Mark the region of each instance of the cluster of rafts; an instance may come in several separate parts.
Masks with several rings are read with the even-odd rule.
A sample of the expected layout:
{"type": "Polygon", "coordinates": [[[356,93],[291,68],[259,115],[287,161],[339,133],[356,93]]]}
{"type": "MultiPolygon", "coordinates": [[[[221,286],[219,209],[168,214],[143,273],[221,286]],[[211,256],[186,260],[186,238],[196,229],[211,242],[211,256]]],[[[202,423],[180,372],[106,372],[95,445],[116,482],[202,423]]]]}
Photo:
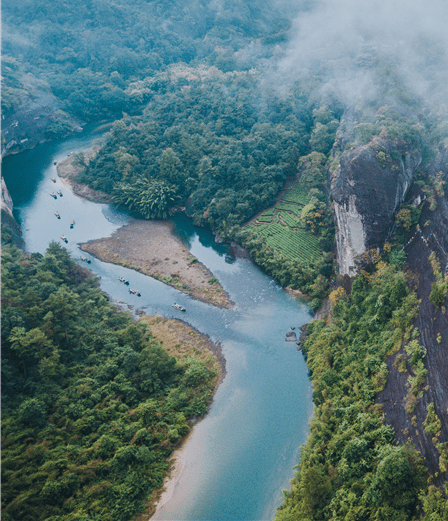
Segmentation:
{"type": "MultiPolygon", "coordinates": [[[[56,195],[53,191],[50,195],[55,199],[63,196],[62,191],[59,189],[56,195]]],[[[180,311],[184,312],[187,310],[179,304],[175,303],[171,306],[180,311]]],[[[130,293],[139,297],[142,296],[140,292],[130,287],[129,291],[130,293]]],[[[130,282],[123,277],[119,277],[118,280],[124,284],[128,286],[130,282]]],[[[84,256],[81,256],[80,259],[84,262],[90,264],[91,260],[84,256]]],[[[68,240],[66,236],[62,234],[61,240],[67,244],[68,240]]],[[[60,213],[56,210],[55,215],[57,219],[61,219],[60,213]]],[[[74,229],[73,228],[75,224],[74,220],[70,222],[70,229],[74,229]]],[[[52,178],[52,182],[56,184],[56,178],[52,178]]],[[[54,165],[57,165],[57,162],[55,160],[54,165]]]]}
{"type": "MultiPolygon", "coordinates": [[[[58,199],[58,196],[63,198],[63,194],[61,190],[59,189],[56,193],[52,192],[50,195],[55,199],[58,199]]],[[[68,238],[64,235],[63,234],[60,238],[63,242],[67,244],[68,242],[68,238]]],[[[74,229],[75,222],[73,219],[70,223],[70,229],[74,229]]],[[[61,214],[57,211],[56,210],[55,215],[57,219],[61,219],[61,214]]],[[[53,177],[52,180],[53,183],[56,183],[56,178],[53,177]]],[[[55,160],[54,165],[58,164],[55,160]]]]}
{"type": "MultiPolygon", "coordinates": [[[[185,307],[181,306],[180,304],[174,303],[172,307],[180,311],[184,312],[186,311],[185,307]]],[[[130,293],[139,297],[142,296],[140,292],[130,287],[129,292],[130,293]]],[[[118,279],[119,281],[128,286],[129,286],[129,281],[125,279],[126,278],[120,276],[118,279]]]]}

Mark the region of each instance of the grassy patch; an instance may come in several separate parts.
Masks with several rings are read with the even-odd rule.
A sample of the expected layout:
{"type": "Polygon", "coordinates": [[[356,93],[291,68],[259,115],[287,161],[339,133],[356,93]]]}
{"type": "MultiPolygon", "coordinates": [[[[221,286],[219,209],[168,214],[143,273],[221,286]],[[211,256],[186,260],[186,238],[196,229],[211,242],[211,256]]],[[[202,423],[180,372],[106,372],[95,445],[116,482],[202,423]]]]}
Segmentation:
{"type": "Polygon", "coordinates": [[[265,237],[268,245],[281,253],[289,260],[295,260],[299,259],[308,262],[312,261],[321,256],[322,252],[317,238],[310,232],[306,230],[300,218],[303,207],[309,202],[308,189],[303,183],[296,182],[292,187],[286,190],[276,205],[265,211],[254,220],[246,226],[256,230],[261,236],[265,237]]]}

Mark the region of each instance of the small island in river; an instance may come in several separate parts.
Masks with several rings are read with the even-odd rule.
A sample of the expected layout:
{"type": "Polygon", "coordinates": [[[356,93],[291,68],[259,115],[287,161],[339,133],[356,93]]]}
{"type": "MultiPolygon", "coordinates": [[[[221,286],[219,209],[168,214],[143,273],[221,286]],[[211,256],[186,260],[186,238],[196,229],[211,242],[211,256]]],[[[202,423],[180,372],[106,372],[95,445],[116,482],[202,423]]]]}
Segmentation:
{"type": "MultiPolygon", "coordinates": [[[[223,308],[231,308],[233,304],[224,290],[212,273],[189,252],[187,246],[173,234],[170,222],[139,220],[133,219],[130,224],[116,231],[111,237],[90,241],[82,245],[81,249],[94,255],[102,261],[116,264],[139,271],[194,297],[199,300],[223,308]]],[[[105,203],[109,202],[107,194],[93,189],[84,184],[78,182],[79,175],[83,169],[78,154],[72,154],[57,165],[58,175],[70,188],[77,195],[93,202],[105,203]]],[[[84,152],[81,159],[86,163],[98,153],[98,146],[95,146],[84,152]]]]}
{"type": "Polygon", "coordinates": [[[159,221],[132,220],[130,224],[119,229],[111,237],[90,241],[81,245],[81,249],[94,255],[102,261],[116,264],[139,271],[194,297],[199,300],[222,308],[231,308],[233,304],[226,293],[211,272],[192,255],[182,241],[173,235],[172,228],[169,222],[159,221]]]}

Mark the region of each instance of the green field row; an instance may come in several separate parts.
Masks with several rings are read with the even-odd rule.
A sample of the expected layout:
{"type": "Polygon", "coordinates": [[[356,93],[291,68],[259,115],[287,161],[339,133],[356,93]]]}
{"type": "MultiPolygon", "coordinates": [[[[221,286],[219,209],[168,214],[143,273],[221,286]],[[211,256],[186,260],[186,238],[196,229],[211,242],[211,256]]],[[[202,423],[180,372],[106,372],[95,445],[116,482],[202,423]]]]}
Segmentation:
{"type": "Polygon", "coordinates": [[[309,199],[308,194],[309,188],[303,185],[296,183],[292,189],[286,190],[284,194],[280,199],[284,201],[294,202],[300,204],[304,206],[308,203],[309,199]]]}
{"type": "Polygon", "coordinates": [[[293,204],[284,202],[280,202],[276,205],[275,209],[278,210],[283,210],[294,213],[297,217],[300,217],[303,207],[304,206],[294,203],[293,204]]]}
{"type": "Polygon", "coordinates": [[[265,237],[268,245],[278,251],[287,258],[291,260],[296,260],[298,259],[310,262],[320,256],[322,252],[319,246],[318,239],[309,232],[302,228],[300,217],[303,207],[309,202],[308,189],[299,183],[295,183],[292,188],[287,190],[275,207],[269,208],[257,217],[257,219],[250,224],[251,228],[257,231],[261,236],[265,237]]]}
{"type": "Polygon", "coordinates": [[[266,238],[267,243],[272,247],[280,251],[286,257],[292,260],[297,259],[303,259],[309,261],[320,256],[321,252],[318,243],[318,239],[305,230],[293,230],[281,224],[275,223],[270,225],[263,225],[256,228],[258,233],[266,238]]]}
{"type": "Polygon", "coordinates": [[[295,216],[291,214],[284,211],[278,214],[287,225],[291,228],[301,228],[303,227],[299,219],[295,216]]]}

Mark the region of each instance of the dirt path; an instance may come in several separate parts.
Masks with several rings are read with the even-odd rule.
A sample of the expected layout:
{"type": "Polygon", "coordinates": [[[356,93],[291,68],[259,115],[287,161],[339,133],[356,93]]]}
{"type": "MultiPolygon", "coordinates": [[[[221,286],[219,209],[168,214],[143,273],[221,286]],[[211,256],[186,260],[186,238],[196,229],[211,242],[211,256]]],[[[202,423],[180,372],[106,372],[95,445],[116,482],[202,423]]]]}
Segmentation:
{"type": "Polygon", "coordinates": [[[133,220],[130,224],[117,230],[111,237],[90,241],[82,245],[81,249],[94,255],[101,260],[136,270],[159,280],[201,301],[223,308],[231,308],[233,304],[226,293],[210,271],[195,258],[188,250],[186,245],[173,235],[170,223],[159,221],[133,220]]]}

